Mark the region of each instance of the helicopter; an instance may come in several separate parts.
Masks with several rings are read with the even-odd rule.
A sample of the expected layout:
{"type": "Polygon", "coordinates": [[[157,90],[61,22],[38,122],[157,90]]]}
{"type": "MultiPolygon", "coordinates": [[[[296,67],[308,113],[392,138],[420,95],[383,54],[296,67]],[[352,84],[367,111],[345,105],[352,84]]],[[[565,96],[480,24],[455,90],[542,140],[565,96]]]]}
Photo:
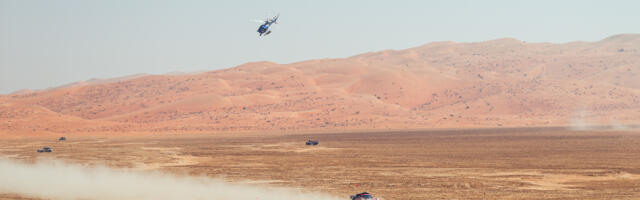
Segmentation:
{"type": "Polygon", "coordinates": [[[272,24],[278,24],[277,19],[278,21],[279,15],[279,14],[272,18],[268,18],[264,21],[255,20],[258,22],[263,23],[259,28],[257,31],[258,32],[260,37],[268,35],[271,33],[270,26],[271,28],[272,24]]]}

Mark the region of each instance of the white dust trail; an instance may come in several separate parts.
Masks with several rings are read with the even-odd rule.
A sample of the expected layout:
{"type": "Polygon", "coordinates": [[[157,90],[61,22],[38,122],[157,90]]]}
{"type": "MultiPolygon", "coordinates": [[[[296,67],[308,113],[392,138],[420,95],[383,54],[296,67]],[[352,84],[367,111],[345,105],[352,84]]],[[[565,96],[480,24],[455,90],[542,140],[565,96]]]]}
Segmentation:
{"type": "Polygon", "coordinates": [[[0,158],[0,193],[13,193],[21,195],[51,199],[82,199],[109,200],[113,199],[126,200],[164,199],[169,200],[197,199],[240,200],[297,200],[301,199],[316,200],[340,199],[325,194],[305,193],[292,189],[269,187],[261,187],[253,185],[227,183],[221,180],[204,177],[184,177],[156,172],[146,172],[112,169],[105,167],[85,167],[53,160],[41,160],[33,164],[29,164],[0,158]]]}

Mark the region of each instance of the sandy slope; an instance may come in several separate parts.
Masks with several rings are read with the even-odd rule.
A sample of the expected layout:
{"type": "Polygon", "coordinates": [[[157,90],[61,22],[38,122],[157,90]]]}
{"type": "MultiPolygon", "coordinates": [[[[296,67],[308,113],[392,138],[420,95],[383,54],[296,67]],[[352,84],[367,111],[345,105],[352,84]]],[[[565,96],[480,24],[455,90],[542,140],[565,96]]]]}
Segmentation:
{"type": "Polygon", "coordinates": [[[404,50],[390,50],[362,54],[347,58],[314,60],[288,64],[279,64],[267,62],[250,63],[228,69],[182,75],[151,75],[71,85],[43,91],[28,91],[0,96],[0,132],[9,133],[38,132],[173,132],[271,131],[385,129],[517,126],[534,126],[608,124],[634,124],[640,121],[640,34],[613,36],[597,42],[575,42],[562,44],[540,43],[528,43],[512,39],[501,39],[477,43],[439,42],[404,50]]]}

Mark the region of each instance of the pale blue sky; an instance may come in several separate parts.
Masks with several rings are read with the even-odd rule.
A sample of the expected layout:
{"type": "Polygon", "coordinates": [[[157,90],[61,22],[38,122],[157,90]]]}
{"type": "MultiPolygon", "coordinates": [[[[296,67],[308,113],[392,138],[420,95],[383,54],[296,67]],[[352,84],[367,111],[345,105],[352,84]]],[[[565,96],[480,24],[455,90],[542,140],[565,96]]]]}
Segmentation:
{"type": "Polygon", "coordinates": [[[311,59],[345,57],[366,52],[387,49],[403,49],[438,41],[474,42],[509,37],[531,42],[596,41],[615,34],[626,33],[640,33],[640,1],[626,0],[595,1],[581,0],[518,1],[514,0],[474,1],[468,0],[376,1],[372,0],[352,1],[325,0],[319,1],[302,0],[280,1],[212,1],[68,0],[0,0],[0,94],[26,88],[40,89],[92,78],[107,78],[142,73],[159,74],[178,71],[185,72],[226,68],[248,62],[268,60],[280,63],[287,63],[311,59]],[[262,19],[274,12],[281,13],[280,24],[276,25],[273,34],[259,40],[256,31],[259,25],[249,20],[262,19]]]}

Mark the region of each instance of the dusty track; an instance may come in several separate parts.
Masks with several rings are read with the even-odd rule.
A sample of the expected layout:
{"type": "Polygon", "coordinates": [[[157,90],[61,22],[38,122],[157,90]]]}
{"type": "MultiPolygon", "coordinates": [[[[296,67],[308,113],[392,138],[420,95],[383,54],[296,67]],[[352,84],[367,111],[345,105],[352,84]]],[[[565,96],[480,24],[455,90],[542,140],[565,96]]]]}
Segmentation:
{"type": "MultiPolygon", "coordinates": [[[[524,128],[520,129],[500,129],[394,132],[346,133],[342,134],[296,134],[278,135],[242,134],[147,136],[68,136],[69,141],[57,143],[55,137],[35,137],[0,140],[0,155],[28,161],[44,157],[50,157],[88,165],[103,164],[115,167],[137,168],[143,170],[159,170],[171,173],[224,177],[230,181],[296,187],[344,196],[361,191],[368,191],[387,199],[617,199],[640,199],[640,131],[571,131],[560,128],[524,128]],[[34,151],[44,145],[54,146],[54,152],[49,154],[39,154],[34,151]],[[320,145],[311,147],[303,145],[307,138],[320,139],[320,145]]],[[[21,197],[5,193],[0,199],[16,199],[21,197]]]]}

